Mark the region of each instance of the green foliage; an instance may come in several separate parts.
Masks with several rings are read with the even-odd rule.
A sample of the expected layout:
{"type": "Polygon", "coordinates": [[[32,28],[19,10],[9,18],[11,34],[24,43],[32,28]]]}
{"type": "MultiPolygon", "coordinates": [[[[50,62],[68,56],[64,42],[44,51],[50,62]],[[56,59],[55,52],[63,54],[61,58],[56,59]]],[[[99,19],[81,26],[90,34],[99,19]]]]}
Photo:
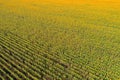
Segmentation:
{"type": "Polygon", "coordinates": [[[70,80],[116,80],[120,78],[120,44],[119,46],[120,40],[120,35],[119,37],[120,32],[119,28],[120,22],[119,23],[120,18],[119,16],[120,14],[119,9],[99,7],[95,6],[86,5],[68,6],[63,5],[59,6],[50,4],[43,4],[45,5],[40,4],[31,9],[24,6],[19,6],[13,7],[3,4],[5,5],[0,5],[0,63],[0,79],[6,79],[4,80],[10,79],[25,80],[23,79],[32,80],[70,80]]]}

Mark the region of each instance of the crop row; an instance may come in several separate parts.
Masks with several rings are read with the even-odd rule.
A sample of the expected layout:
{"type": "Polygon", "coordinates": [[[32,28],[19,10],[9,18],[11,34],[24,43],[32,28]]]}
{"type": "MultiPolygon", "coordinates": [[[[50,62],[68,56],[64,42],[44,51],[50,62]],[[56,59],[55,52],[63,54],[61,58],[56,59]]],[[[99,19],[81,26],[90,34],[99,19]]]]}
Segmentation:
{"type": "MultiPolygon", "coordinates": [[[[68,65],[71,67],[73,68],[72,69],[76,70],[74,71],[80,74],[84,73],[83,74],[83,77],[85,77],[85,75],[84,74],[89,75],[90,74],[91,75],[92,73],[92,77],[97,78],[95,79],[99,79],[99,77],[95,76],[96,72],[98,73],[99,72],[91,67],[90,66],[91,71],[90,69],[88,73],[86,69],[90,67],[89,66],[81,67],[83,66],[82,63],[84,63],[84,60],[81,60],[81,63],[75,62],[70,59],[72,58],[71,57],[75,55],[65,55],[66,56],[68,57],[66,59],[58,60],[64,63],[69,60],[71,60],[71,61],[72,63],[71,62],[72,66],[70,66],[69,64],[65,65],[68,66],[68,65]]],[[[36,52],[39,51],[38,54],[41,53],[43,53],[50,56],[50,57],[54,57],[55,60],[59,59],[59,55],[55,54],[57,55],[52,54],[54,53],[50,53],[47,51],[42,50],[45,48],[39,48],[39,44],[38,46],[37,44],[32,46],[28,46],[29,45],[33,45],[29,43],[30,42],[23,39],[21,39],[21,38],[14,35],[14,37],[12,33],[8,33],[7,31],[6,35],[11,36],[12,36],[12,40],[15,40],[18,44],[22,44],[25,48],[27,46],[27,48],[30,48],[28,49],[33,51],[34,49],[36,52]]]]}
{"type": "MultiPolygon", "coordinates": [[[[39,44],[32,45],[30,42],[19,37],[8,32],[6,33],[0,33],[0,45],[1,45],[3,49],[1,53],[5,53],[2,56],[3,59],[6,60],[12,60],[13,62],[9,64],[18,64],[16,68],[23,78],[40,79],[48,79],[46,78],[55,79],[59,79],[57,80],[64,79],[97,79],[97,80],[101,78],[101,80],[104,76],[104,72],[103,74],[102,72],[103,76],[100,77],[99,75],[100,73],[99,71],[89,66],[84,66],[84,60],[81,60],[81,63],[75,62],[70,59],[75,57],[70,57],[74,55],[64,55],[68,57],[65,59],[59,59],[59,55],[54,55],[54,53],[49,53],[49,51],[42,50],[45,49],[44,47],[42,48],[39,47],[39,44]],[[67,63],[68,60],[71,60],[71,63],[67,63]],[[30,74],[27,77],[23,76],[27,74],[30,74]],[[6,57],[7,56],[9,57],[6,57]],[[97,73],[99,74],[96,74],[97,73]]],[[[19,75],[18,77],[20,77],[19,75]]]]}
{"type": "MultiPolygon", "coordinates": [[[[10,47],[10,44],[9,45],[6,45],[7,42],[5,42],[5,40],[4,41],[5,43],[2,42],[2,40],[1,40],[1,45],[3,45],[4,44],[4,47],[3,47],[5,49],[5,47],[7,47],[7,49],[9,51],[9,53],[12,53],[12,51],[14,51],[14,55],[16,53],[16,55],[18,55],[18,51],[20,51],[20,50],[17,51],[15,50],[16,49],[15,46],[13,46],[13,44],[11,45],[13,47],[13,49],[8,48],[10,47]],[[9,47],[6,46],[9,46],[9,47]]],[[[24,59],[28,59],[28,57],[26,57],[24,52],[21,52],[21,53],[23,53],[23,55],[19,55],[19,57],[22,56],[22,57],[25,56],[25,58],[24,59]]],[[[31,57],[31,55],[29,57],[31,57]]],[[[38,59],[41,58],[40,57],[38,59]]],[[[55,77],[54,75],[53,77],[55,77]]],[[[42,60],[42,59],[39,59],[42,60]]],[[[59,69],[62,70],[62,69],[59,69]]],[[[19,53],[20,54],[20,52],[19,53]]],[[[37,62],[38,63],[38,61],[37,62]]],[[[62,71],[62,72],[64,72],[62,71]]],[[[4,51],[5,51],[5,50],[4,51]]],[[[11,54],[10,54],[11,55],[11,54]]],[[[12,56],[13,56],[13,55],[12,56]]],[[[33,64],[32,64],[33,65],[33,64]]],[[[43,64],[42,64],[43,65],[43,64]]],[[[56,67],[57,68],[57,67],[56,67]]]]}
{"type": "MultiPolygon", "coordinates": [[[[76,75],[81,76],[79,74],[83,74],[82,76],[83,79],[83,77],[86,78],[86,75],[89,75],[90,73],[86,73],[87,71],[85,71],[79,68],[71,68],[71,70],[73,70],[75,72],[75,77],[76,75]],[[78,70],[80,70],[78,71],[78,70]],[[76,74],[76,73],[78,73],[76,74]],[[76,69],[77,69],[77,70],[76,69]],[[86,74],[85,74],[86,73],[86,74]],[[85,74],[85,75],[84,74],[85,74]]],[[[20,47],[20,44],[18,48],[22,49],[22,50],[26,48],[24,48],[22,49],[22,47],[20,47]]],[[[61,63],[58,63],[65,67],[65,65],[61,63]]],[[[56,62],[56,59],[50,59],[53,60],[54,62],[56,62]]],[[[12,44],[10,44],[8,46],[11,45],[13,47],[13,43],[12,44]]],[[[16,51],[14,50],[15,47],[11,50],[16,51]]],[[[98,78],[98,77],[92,75],[94,77],[98,78]]],[[[18,46],[18,44],[16,44],[14,46],[16,46],[17,45],[18,46]]],[[[27,51],[30,51],[30,49],[27,50],[27,51]]],[[[68,71],[66,70],[63,72],[68,71]]],[[[8,44],[10,41],[8,41],[8,44]]],[[[25,54],[22,55],[25,56],[25,54]]],[[[36,54],[33,54],[32,56],[36,54]]],[[[38,59],[38,58],[35,58],[35,59],[38,59]]],[[[76,66],[76,67],[79,67],[79,66],[76,66]]],[[[28,54],[29,52],[27,52],[28,54]]],[[[2,38],[3,39],[4,37],[2,38]]],[[[55,56],[55,57],[57,57],[55,56]]],[[[5,40],[4,40],[5,41],[5,40]]],[[[11,41],[12,41],[12,40],[11,41]]],[[[20,51],[20,50],[19,50],[20,51]]],[[[24,53],[24,52],[23,52],[24,53]]],[[[42,53],[42,52],[41,52],[42,53]]],[[[30,55],[31,56],[31,55],[30,55]]],[[[53,55],[52,55],[53,56],[53,55]]],[[[48,57],[47,57],[48,58],[48,57]]],[[[58,62],[58,61],[57,62],[58,62]]],[[[71,71],[70,71],[71,72],[71,71]]],[[[73,74],[73,73],[72,73],[73,74]]]]}

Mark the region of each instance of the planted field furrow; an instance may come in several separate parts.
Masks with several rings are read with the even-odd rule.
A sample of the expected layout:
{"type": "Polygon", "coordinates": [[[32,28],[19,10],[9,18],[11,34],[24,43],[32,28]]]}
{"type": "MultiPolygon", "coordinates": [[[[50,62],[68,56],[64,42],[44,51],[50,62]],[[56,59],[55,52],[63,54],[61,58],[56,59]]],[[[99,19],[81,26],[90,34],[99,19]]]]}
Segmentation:
{"type": "MultiPolygon", "coordinates": [[[[74,71],[74,70],[73,69],[73,71],[74,71]]],[[[79,76],[80,78],[80,75],[79,76]]]]}
{"type": "MultiPolygon", "coordinates": [[[[101,78],[102,79],[103,77],[105,77],[106,74],[106,71],[103,70],[101,70],[98,72],[97,67],[94,66],[94,68],[90,66],[87,65],[84,65],[83,69],[82,70],[88,71],[88,73],[90,73],[91,76],[91,72],[93,77],[95,77],[95,79],[101,78]]],[[[39,51],[41,53],[42,52],[43,53],[44,52],[44,53],[48,53],[47,55],[53,56],[56,57],[54,58],[56,60],[59,59],[59,56],[53,54],[53,53],[50,53],[46,51],[46,52],[44,52],[44,50],[42,51],[42,49],[44,49],[44,47],[41,49],[38,44],[32,46],[36,46],[31,48],[31,46],[28,46],[29,48],[36,50],[36,51],[39,51]],[[37,48],[36,48],[37,47],[37,48]],[[56,59],[55,58],[56,58],[56,59]]],[[[79,63],[77,61],[71,61],[72,63],[75,63],[73,64],[74,67],[75,67],[74,64],[78,65],[76,67],[78,66],[79,67],[80,65],[83,65],[85,60],[84,59],[80,59],[81,62],[79,63]]],[[[63,61],[64,62],[64,61],[67,62],[67,60],[66,59],[70,60],[71,58],[74,58],[74,55],[71,54],[71,55],[69,54],[69,55],[65,55],[66,57],[66,58],[61,60],[61,63],[63,61]]],[[[20,40],[21,43],[24,42],[24,41],[21,41],[25,39],[22,39],[19,37],[17,38],[16,36],[16,39],[20,40]],[[18,38],[19,38],[19,39],[18,38]]],[[[117,73],[114,75],[114,77],[118,77],[119,78],[119,73],[118,73],[118,76],[117,73]]],[[[29,41],[25,41],[25,43],[31,44],[30,43],[28,43],[29,41]]],[[[11,36],[15,37],[15,36],[13,36],[15,34],[11,33],[12,35],[11,36]]],[[[10,35],[8,34],[8,35],[10,35]]],[[[18,42],[19,43],[19,42],[18,42]]],[[[26,44],[27,45],[27,44],[26,44]]],[[[78,69],[79,70],[79,69],[78,69]]]]}
{"type": "Polygon", "coordinates": [[[13,80],[13,78],[9,75],[7,75],[9,74],[5,72],[2,68],[1,63],[0,66],[0,76],[1,80],[5,80],[9,79],[13,80]]]}
{"type": "MultiPolygon", "coordinates": [[[[106,71],[102,70],[99,71],[95,68],[95,65],[94,68],[91,67],[86,65],[84,65],[84,66],[81,63],[85,64],[83,62],[85,61],[83,59],[81,59],[81,63],[79,63],[77,61],[70,61],[77,64],[80,64],[80,65],[75,66],[78,68],[79,67],[79,69],[77,71],[82,67],[79,66],[82,65],[83,66],[83,69],[82,70],[89,71],[90,74],[91,75],[91,72],[93,77],[95,77],[95,79],[100,79],[100,78],[103,79],[103,77],[105,77],[106,74],[106,71]]],[[[66,60],[68,58],[70,60],[71,57],[74,58],[74,55],[71,54],[71,55],[69,54],[69,55],[66,55],[67,57],[66,57],[66,60]],[[73,56],[73,57],[72,56],[73,56]]],[[[118,77],[119,78],[119,72],[116,73],[114,76],[114,77],[118,77]],[[117,75],[118,74],[118,75],[117,75]]],[[[56,55],[53,55],[50,53],[49,52],[45,52],[45,53],[51,54],[52,56],[55,56],[57,58],[57,56],[56,55]]],[[[33,49],[39,49],[34,47],[34,46],[33,49]]],[[[41,52],[44,52],[44,51],[40,50],[41,52]]],[[[75,67],[74,64],[73,65],[75,67]]],[[[62,61],[63,59],[61,61],[62,61]]],[[[40,49],[40,48],[39,48],[40,49]]],[[[58,57],[59,58],[59,57],[58,57]]]]}
{"type": "MultiPolygon", "coordinates": [[[[34,77],[33,76],[37,76],[35,75],[35,72],[30,69],[28,69],[27,65],[22,64],[22,62],[20,63],[20,61],[17,60],[17,58],[15,58],[6,53],[5,51],[4,54],[5,56],[8,56],[11,60],[14,61],[16,65],[17,64],[19,68],[22,68],[22,69],[18,69],[19,71],[25,74],[23,76],[26,78],[25,76],[29,77],[30,78],[31,77],[32,79],[38,79],[34,77]],[[29,71],[33,72],[34,74],[31,75],[29,71]],[[21,70],[23,69],[24,71],[21,70]],[[28,75],[29,74],[29,75],[28,75]],[[25,75],[25,76],[24,76],[25,75]],[[33,76],[32,75],[33,75],[33,76]]],[[[39,76],[41,76],[38,74],[39,76]]],[[[13,64],[14,64],[14,63],[13,64]]]]}
{"type": "Polygon", "coordinates": [[[13,48],[13,50],[14,50],[14,49],[13,48]]]}
{"type": "MultiPolygon", "coordinates": [[[[43,51],[41,51],[41,49],[38,46],[37,44],[32,46],[28,46],[30,49],[32,49],[32,50],[37,50],[38,51],[39,50],[41,53],[43,53],[43,51]],[[34,48],[33,46],[35,46],[34,48]],[[35,47],[37,47],[36,49],[35,47]]],[[[15,40],[15,39],[18,39],[19,40],[19,42],[24,42],[20,44],[28,43],[28,45],[30,44],[28,42],[30,41],[26,41],[25,42],[23,41],[24,39],[22,40],[21,38],[18,37],[14,39],[15,40]],[[19,39],[18,38],[19,38],[19,39]]],[[[55,59],[57,57],[59,56],[53,55],[52,54],[50,55],[50,53],[49,52],[44,52],[46,54],[46,53],[49,53],[47,55],[53,56],[52,57],[55,56],[54,61],[56,61],[57,59],[55,59]]],[[[13,40],[14,37],[17,37],[12,35],[9,35],[9,32],[6,33],[6,35],[12,36],[13,37],[12,40],[13,40]]],[[[66,55],[69,60],[71,57],[74,58],[74,57],[71,56],[71,55],[66,55]]],[[[78,64],[77,62],[73,62],[78,64]]],[[[79,66],[82,65],[81,63],[79,66]]],[[[86,68],[87,66],[85,66],[86,68]]],[[[93,74],[95,74],[95,72],[93,74]]],[[[83,63],[83,62],[80,62],[83,63]]],[[[11,33],[12,34],[12,33],[11,33]]],[[[61,60],[62,61],[62,60],[61,60]]],[[[81,60],[82,61],[82,60],[81,60]]],[[[78,66],[78,65],[77,66],[78,66]]],[[[89,67],[89,66],[88,66],[89,67]]],[[[79,68],[80,69],[80,68],[79,68]]],[[[95,69],[94,70],[95,70],[95,69]]],[[[90,71],[90,70],[89,70],[90,71]]],[[[97,70],[96,70],[97,71],[97,70]]],[[[94,76],[95,77],[95,76],[94,76]]],[[[97,78],[97,77],[96,78],[97,78]]]]}
{"type": "MultiPolygon", "coordinates": [[[[33,65],[28,63],[31,63],[26,61],[24,64],[25,64],[29,67],[31,68],[32,66],[33,65]]],[[[16,59],[16,60],[19,59],[19,60],[22,59],[19,55],[16,59]]],[[[33,70],[31,74],[35,72],[33,70]]],[[[25,65],[21,66],[21,67],[25,67],[23,66],[25,65]]],[[[40,67],[37,69],[41,68],[41,65],[40,67]]],[[[36,74],[42,73],[40,72],[36,74]]],[[[36,71],[38,72],[40,70],[36,71]]],[[[28,60],[31,61],[33,60],[28,60]]],[[[29,69],[28,72],[29,74],[29,69]]],[[[35,75],[34,73],[33,75],[35,75]]],[[[25,56],[25,58],[26,58],[26,57],[25,56]]],[[[23,59],[24,59],[24,58],[23,57],[23,59]]],[[[20,65],[19,64],[19,66],[20,66],[20,65]]],[[[27,67],[27,69],[28,69],[28,68],[27,67]]],[[[31,70],[30,69],[30,71],[31,71],[31,70]]],[[[39,76],[40,76],[40,75],[39,74],[39,76]]]]}
{"type": "MultiPolygon", "coordinates": [[[[25,56],[25,55],[24,54],[24,56],[25,56]]],[[[21,59],[22,59],[22,58],[21,57],[21,59]]],[[[52,66],[52,68],[53,68],[53,67],[52,66]]],[[[61,75],[62,75],[62,74],[61,73],[61,75]]]]}
{"type": "MultiPolygon", "coordinates": [[[[42,66],[44,66],[43,63],[42,66]]],[[[25,58],[27,58],[26,56],[25,58]]],[[[13,48],[13,50],[14,50],[14,49],[13,48]]],[[[20,57],[20,56],[19,55],[19,57],[20,57]]],[[[22,59],[22,58],[21,57],[21,59],[22,59]]],[[[23,60],[24,60],[24,59],[23,58],[23,60]]],[[[31,59],[31,61],[32,61],[32,60],[31,59]]]]}
{"type": "MultiPolygon", "coordinates": [[[[17,69],[13,69],[12,72],[10,68],[12,67],[11,64],[8,63],[3,59],[1,57],[0,61],[1,59],[2,64],[0,64],[1,68],[5,74],[7,74],[5,77],[5,78],[10,79],[16,79],[14,80],[19,79],[21,78],[17,75],[16,76],[17,69]]],[[[18,72],[19,72],[19,71],[18,70],[18,72]]],[[[24,78],[23,77],[23,79],[24,79],[24,78]]]]}
{"type": "Polygon", "coordinates": [[[0,80],[120,80],[120,23],[120,1],[116,0],[0,0],[0,80]]]}
{"type": "MultiPolygon", "coordinates": [[[[11,68],[10,68],[11,70],[14,66],[16,68],[15,71],[17,71],[13,73],[16,74],[20,77],[19,79],[23,78],[24,80],[27,79],[34,79],[32,80],[36,79],[38,79],[34,77],[28,73],[29,72],[25,70],[24,66],[22,66],[22,69],[20,65],[21,64],[15,63],[17,60],[15,62],[9,61],[3,56],[11,57],[10,56],[9,56],[4,53],[4,55],[2,55],[2,58],[4,58],[4,60],[10,64],[11,64],[11,68]],[[17,64],[19,65],[16,65],[17,64]]],[[[13,60],[11,58],[9,59],[13,60]]],[[[8,67],[8,69],[9,69],[9,68],[8,67]]],[[[13,70],[14,70],[14,69],[13,68],[13,70]]],[[[17,77],[17,79],[18,79],[18,78],[17,77]]]]}
{"type": "MultiPolygon", "coordinates": [[[[63,66],[63,67],[67,65],[64,64],[58,61],[56,57],[56,59],[54,59],[55,57],[54,58],[50,58],[53,57],[53,55],[52,56],[47,53],[40,51],[37,50],[37,51],[35,51],[36,49],[30,46],[30,48],[26,48],[28,52],[29,50],[34,51],[40,54],[45,57],[49,58],[51,60],[59,64],[59,65],[63,66]],[[41,53],[44,53],[44,54],[41,54],[41,53]],[[48,55],[50,56],[50,57],[48,57],[48,55]],[[44,55],[44,54],[46,54],[44,55]],[[35,49],[35,50],[34,49],[35,49]]],[[[22,49],[23,47],[21,47],[22,49]]],[[[24,44],[24,43],[23,43],[24,44]]],[[[22,45],[22,44],[21,45],[22,45]]],[[[20,45],[19,45],[20,46],[20,45]]],[[[36,48],[37,48],[37,47],[36,48]]],[[[40,50],[41,50],[41,49],[40,50]]]]}
{"type": "MultiPolygon", "coordinates": [[[[15,55],[15,53],[13,53],[14,55],[13,56],[15,58],[15,60],[17,60],[22,63],[22,62],[30,68],[37,73],[36,74],[38,74],[40,76],[42,75],[42,71],[44,71],[44,68],[42,68],[41,70],[39,70],[41,67],[44,67],[44,64],[42,64],[38,66],[38,65],[33,65],[32,60],[29,60],[29,58],[27,58],[26,56],[23,58],[22,55],[19,55],[17,56],[17,54],[15,55]],[[27,60],[25,60],[27,58],[27,60]],[[20,59],[23,59],[23,60],[20,59]],[[24,60],[24,61],[23,61],[24,60]],[[37,67],[36,66],[37,66],[37,67]]],[[[34,73],[33,75],[35,75],[34,73]]],[[[39,77],[38,79],[40,79],[39,77]]],[[[24,66],[24,65],[23,65],[24,66]]],[[[21,67],[22,67],[22,66],[21,67]]],[[[50,75],[50,74],[49,75],[50,75]]]]}
{"type": "MultiPolygon", "coordinates": [[[[75,68],[75,73],[80,73],[80,71],[79,70],[81,67],[76,65],[77,68],[75,68]],[[80,68],[77,67],[80,67],[80,68]]],[[[98,77],[88,72],[90,76],[94,77],[94,79],[98,79],[98,77]]],[[[87,70],[85,68],[81,69],[83,72],[82,74],[85,72],[85,73],[88,73],[86,72],[87,70]],[[86,71],[85,70],[86,70],[86,71]]],[[[89,70],[91,72],[95,73],[95,71],[97,71],[98,70],[92,69],[92,71],[89,70]],[[95,71],[94,71],[95,70],[95,71]]],[[[88,69],[91,67],[87,66],[88,67],[88,69]]],[[[74,70],[73,70],[74,68],[72,69],[73,72],[74,70]]],[[[69,56],[68,56],[68,59],[69,59],[69,56]]],[[[13,41],[12,39],[11,41],[13,41]]],[[[29,51],[29,49],[27,49],[29,51]]],[[[15,39],[14,39],[15,40],[15,39]]],[[[13,42],[14,43],[14,42],[13,42]]],[[[34,49],[34,48],[33,49],[34,49]]],[[[44,55],[43,56],[44,56],[44,55]]],[[[46,55],[45,55],[46,56],[46,55]]],[[[75,62],[76,63],[76,62],[75,62]]],[[[81,64],[82,65],[82,64],[81,64]]],[[[75,66],[74,67],[75,67],[75,66]]],[[[97,75],[98,75],[98,74],[97,75]]]]}
{"type": "MultiPolygon", "coordinates": [[[[56,62],[59,62],[55,59],[51,58],[49,58],[56,62]]],[[[64,64],[60,63],[58,64],[60,64],[64,66],[66,66],[64,64]]],[[[49,55],[49,54],[45,54],[45,56],[49,55]]],[[[30,47],[34,49],[36,48],[30,47]]],[[[29,50],[29,49],[28,48],[28,50],[29,50]]],[[[41,53],[41,55],[42,55],[42,54],[41,53]]],[[[56,55],[54,55],[54,56],[55,56],[56,55]]],[[[50,55],[50,56],[51,56],[51,55],[50,55]]],[[[52,56],[53,56],[53,55],[52,55],[52,56]]]]}

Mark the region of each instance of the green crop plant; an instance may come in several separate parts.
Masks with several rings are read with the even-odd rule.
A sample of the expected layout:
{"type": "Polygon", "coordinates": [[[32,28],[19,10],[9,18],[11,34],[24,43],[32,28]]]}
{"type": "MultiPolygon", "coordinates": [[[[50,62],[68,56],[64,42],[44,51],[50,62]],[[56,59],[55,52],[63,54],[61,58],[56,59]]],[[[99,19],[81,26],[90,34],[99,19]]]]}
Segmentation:
{"type": "Polygon", "coordinates": [[[116,0],[58,0],[56,1],[54,0],[0,0],[0,80],[32,80],[30,79],[37,80],[120,80],[120,43],[120,35],[119,37],[120,31],[120,11],[119,4],[120,6],[120,1],[116,0]]]}

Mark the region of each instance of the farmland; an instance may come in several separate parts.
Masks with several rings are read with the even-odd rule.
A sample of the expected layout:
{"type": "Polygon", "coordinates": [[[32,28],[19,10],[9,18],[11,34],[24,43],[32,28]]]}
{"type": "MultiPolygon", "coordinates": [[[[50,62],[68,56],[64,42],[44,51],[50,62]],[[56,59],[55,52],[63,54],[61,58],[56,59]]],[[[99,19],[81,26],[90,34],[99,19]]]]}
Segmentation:
{"type": "Polygon", "coordinates": [[[56,0],[0,0],[0,80],[119,80],[120,78],[120,1],[116,0],[60,0],[54,1],[56,0]]]}

